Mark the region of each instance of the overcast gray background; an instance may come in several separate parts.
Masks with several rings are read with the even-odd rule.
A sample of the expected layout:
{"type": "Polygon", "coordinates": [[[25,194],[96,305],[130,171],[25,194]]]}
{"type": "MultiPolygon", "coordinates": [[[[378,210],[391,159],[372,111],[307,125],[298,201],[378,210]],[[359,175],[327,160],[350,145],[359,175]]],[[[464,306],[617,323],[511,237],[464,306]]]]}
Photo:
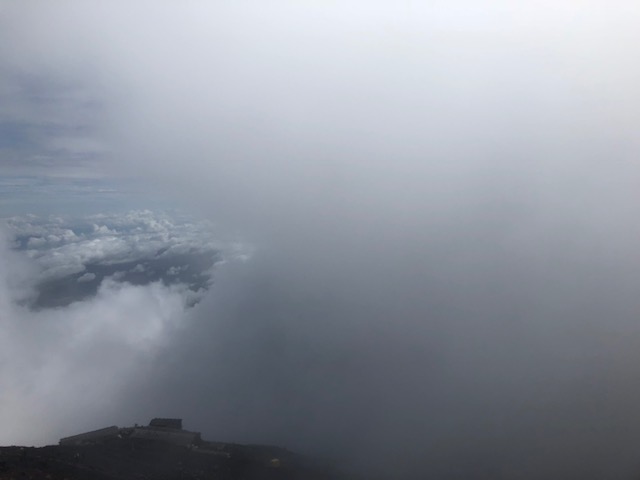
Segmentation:
{"type": "MultiPolygon", "coordinates": [[[[625,479],[640,475],[639,303],[638,126],[640,68],[637,2],[570,1],[490,2],[108,2],[0,2],[0,83],[3,175],[7,178],[109,179],[116,183],[132,176],[214,222],[222,232],[256,247],[250,260],[222,264],[210,295],[193,309],[181,310],[179,298],[145,287],[131,290],[136,318],[161,326],[142,349],[128,321],[108,321],[122,336],[58,334],[60,347],[15,373],[23,351],[2,357],[10,391],[0,398],[15,439],[44,443],[85,428],[140,422],[157,415],[178,416],[209,439],[281,444],[394,478],[625,479]],[[76,373],[66,376],[41,366],[52,362],[76,373]],[[165,319],[159,297],[173,305],[165,319]],[[50,373],[56,379],[45,389],[40,381],[50,373]]],[[[14,305],[10,285],[1,290],[6,344],[38,334],[63,317],[65,312],[32,314],[14,305]]],[[[106,288],[103,296],[84,304],[99,322],[123,317],[108,299],[124,295],[106,288]]],[[[30,272],[13,253],[6,253],[2,271],[30,272]]],[[[31,339],[23,344],[35,350],[41,344],[31,339]]]]}

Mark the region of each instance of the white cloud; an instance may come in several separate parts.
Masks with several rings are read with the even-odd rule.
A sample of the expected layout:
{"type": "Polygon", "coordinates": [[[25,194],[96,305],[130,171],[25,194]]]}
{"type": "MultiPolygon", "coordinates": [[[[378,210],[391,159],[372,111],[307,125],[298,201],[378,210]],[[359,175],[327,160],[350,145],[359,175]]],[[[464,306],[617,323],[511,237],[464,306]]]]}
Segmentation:
{"type": "Polygon", "coordinates": [[[48,236],[50,237],[46,239],[41,237],[30,237],[27,243],[27,247],[31,249],[35,249],[39,247],[41,247],[47,244],[47,242],[58,238],[53,236],[48,236]]]}
{"type": "Polygon", "coordinates": [[[79,277],[78,276],[77,282],[81,282],[79,283],[85,282],[89,282],[95,279],[96,277],[97,276],[93,273],[86,273],[79,277]]]}
{"type": "MultiPolygon", "coordinates": [[[[25,253],[41,267],[43,279],[55,279],[83,271],[88,264],[110,265],[139,260],[183,254],[208,252],[212,254],[224,247],[223,243],[216,240],[210,223],[188,219],[172,218],[166,215],[145,211],[131,211],[121,215],[111,214],[100,214],[83,217],[65,219],[61,217],[43,218],[36,216],[9,218],[7,225],[16,237],[28,238],[24,247],[25,253]]],[[[231,250],[238,250],[236,245],[231,250]]]]}
{"type": "Polygon", "coordinates": [[[167,271],[167,275],[173,276],[178,275],[182,272],[188,269],[188,265],[185,265],[181,266],[174,266],[170,267],[167,271]]]}
{"type": "Polygon", "coordinates": [[[107,226],[103,225],[98,225],[94,224],[93,227],[93,233],[99,235],[112,235],[117,234],[117,232],[108,228],[107,226]]]}
{"type": "Polygon", "coordinates": [[[145,271],[145,267],[141,264],[137,264],[135,267],[130,270],[130,272],[135,273],[141,273],[145,271]]]}
{"type": "Polygon", "coordinates": [[[152,356],[174,330],[185,322],[191,293],[181,286],[166,287],[159,283],[142,286],[133,286],[111,280],[104,281],[95,297],[63,308],[35,312],[16,304],[9,283],[15,274],[28,274],[22,269],[15,268],[20,264],[20,255],[4,246],[0,258],[0,307],[3,323],[3,334],[0,338],[0,376],[4,380],[0,394],[0,422],[3,426],[0,436],[0,444],[36,444],[53,443],[80,425],[92,426],[100,419],[100,411],[111,411],[113,399],[140,374],[140,365],[152,356]]]}
{"type": "Polygon", "coordinates": [[[117,271],[111,275],[111,278],[116,281],[118,281],[123,280],[126,276],[126,272],[122,271],[117,271]]]}

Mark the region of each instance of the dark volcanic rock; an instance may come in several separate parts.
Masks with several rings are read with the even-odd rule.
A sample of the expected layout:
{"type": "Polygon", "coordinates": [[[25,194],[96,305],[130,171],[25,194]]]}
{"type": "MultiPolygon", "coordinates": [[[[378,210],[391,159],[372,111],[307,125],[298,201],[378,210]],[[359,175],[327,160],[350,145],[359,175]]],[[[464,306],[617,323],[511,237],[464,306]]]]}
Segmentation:
{"type": "Polygon", "coordinates": [[[198,448],[188,448],[158,442],[129,438],[117,438],[104,442],[85,446],[0,447],[0,480],[19,479],[48,480],[135,480],[156,479],[163,480],[194,479],[229,480],[347,480],[344,476],[325,468],[314,465],[303,458],[288,451],[277,447],[253,446],[205,442],[198,448]]]}

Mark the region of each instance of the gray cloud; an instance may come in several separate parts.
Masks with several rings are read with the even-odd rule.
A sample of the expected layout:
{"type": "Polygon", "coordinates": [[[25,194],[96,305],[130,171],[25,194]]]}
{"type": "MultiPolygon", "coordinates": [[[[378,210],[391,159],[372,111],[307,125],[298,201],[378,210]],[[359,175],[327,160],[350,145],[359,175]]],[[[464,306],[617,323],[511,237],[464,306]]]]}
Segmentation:
{"type": "Polygon", "coordinates": [[[390,5],[384,2],[308,3],[192,3],[178,8],[168,3],[138,3],[123,14],[122,4],[65,3],[63,7],[6,6],[3,14],[15,24],[2,35],[19,49],[2,48],[10,68],[79,84],[104,106],[95,130],[99,143],[109,146],[99,169],[145,177],[258,250],[247,262],[224,265],[211,297],[190,312],[190,326],[170,336],[162,351],[140,361],[140,369],[118,398],[120,415],[128,418],[175,412],[202,426],[205,436],[255,442],[282,442],[293,448],[339,457],[347,464],[407,478],[628,478],[639,471],[632,445],[640,429],[635,382],[638,298],[637,143],[634,120],[637,107],[637,6],[624,2],[541,2],[513,5],[495,0],[482,7],[466,2],[390,5]]]}

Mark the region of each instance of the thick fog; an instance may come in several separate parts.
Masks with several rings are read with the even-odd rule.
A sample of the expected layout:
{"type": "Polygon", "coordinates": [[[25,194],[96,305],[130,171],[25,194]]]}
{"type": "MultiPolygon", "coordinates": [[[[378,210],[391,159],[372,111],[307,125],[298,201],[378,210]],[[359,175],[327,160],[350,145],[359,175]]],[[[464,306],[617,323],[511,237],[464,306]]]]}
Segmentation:
{"type": "MultiPolygon", "coordinates": [[[[127,336],[127,355],[102,363],[98,375],[112,379],[106,386],[96,377],[100,422],[131,423],[158,415],[178,416],[209,439],[282,445],[388,478],[625,479],[640,475],[640,324],[640,251],[638,129],[640,36],[636,25],[640,7],[631,2],[505,2],[475,2],[113,2],[0,2],[0,52],[3,92],[16,92],[2,124],[43,115],[51,128],[37,127],[33,148],[46,149],[47,160],[19,166],[4,146],[7,169],[62,169],[144,179],[161,196],[173,197],[216,224],[218,231],[254,246],[252,258],[219,265],[208,297],[183,313],[168,293],[169,326],[149,350],[135,351],[136,335],[127,336]]],[[[63,406],[37,401],[38,430],[63,406]]],[[[3,314],[11,315],[12,336],[21,324],[3,289],[3,314]]],[[[92,412],[85,399],[78,398],[84,412],[92,412]]]]}

